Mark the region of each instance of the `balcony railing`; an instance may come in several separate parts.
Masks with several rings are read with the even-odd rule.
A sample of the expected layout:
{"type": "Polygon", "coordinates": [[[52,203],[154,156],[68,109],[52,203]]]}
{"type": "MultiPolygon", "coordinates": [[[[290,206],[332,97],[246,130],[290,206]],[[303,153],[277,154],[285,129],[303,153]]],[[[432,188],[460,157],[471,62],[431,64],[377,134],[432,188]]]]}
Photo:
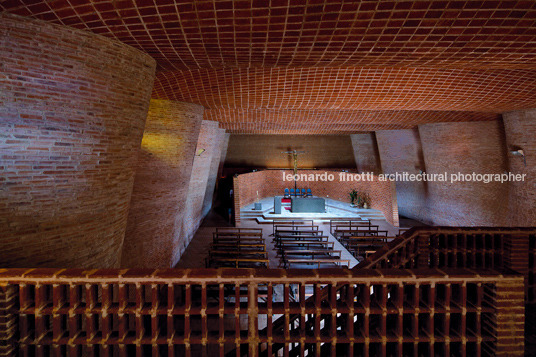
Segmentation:
{"type": "Polygon", "coordinates": [[[452,269],[410,270],[402,269],[380,270],[334,270],[226,269],[161,270],[60,270],[38,269],[32,270],[0,269],[0,355],[13,356],[222,356],[228,353],[235,355],[365,356],[504,355],[523,355],[524,287],[523,277],[485,270],[452,269]],[[274,327],[274,321],[281,319],[286,322],[274,327]]]}

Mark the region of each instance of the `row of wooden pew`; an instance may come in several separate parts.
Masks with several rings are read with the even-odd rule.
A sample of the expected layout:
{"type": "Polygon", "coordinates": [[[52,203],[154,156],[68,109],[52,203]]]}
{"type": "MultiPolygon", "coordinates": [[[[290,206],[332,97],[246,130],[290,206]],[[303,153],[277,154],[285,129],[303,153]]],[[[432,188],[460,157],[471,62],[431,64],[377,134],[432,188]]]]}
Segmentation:
{"type": "Polygon", "coordinates": [[[349,267],[349,261],[341,259],[341,250],[334,250],[334,243],[329,241],[329,237],[323,234],[318,225],[314,225],[313,220],[303,220],[301,221],[282,221],[274,222],[273,228],[274,244],[279,256],[281,262],[280,266],[287,268],[318,268],[349,267]]]}
{"type": "Polygon", "coordinates": [[[244,228],[225,227],[221,228],[217,228],[213,235],[213,239],[209,249],[208,257],[206,260],[206,267],[214,268],[223,267],[248,268],[257,267],[269,267],[268,255],[261,228],[244,228]]]}
{"type": "Polygon", "coordinates": [[[380,230],[379,225],[375,225],[369,220],[358,219],[334,219],[330,220],[330,233],[353,255],[358,259],[364,259],[374,253],[395,237],[389,237],[387,230],[380,230]]]}

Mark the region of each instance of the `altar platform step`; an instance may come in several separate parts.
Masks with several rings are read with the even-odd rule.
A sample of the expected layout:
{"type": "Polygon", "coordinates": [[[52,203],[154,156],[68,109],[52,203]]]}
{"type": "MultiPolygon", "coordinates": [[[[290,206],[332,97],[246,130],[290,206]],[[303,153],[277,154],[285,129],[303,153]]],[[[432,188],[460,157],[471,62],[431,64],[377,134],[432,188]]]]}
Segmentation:
{"type": "Polygon", "coordinates": [[[367,220],[386,220],[381,211],[373,209],[362,209],[351,207],[349,203],[334,200],[329,198],[325,198],[326,202],[326,213],[293,213],[286,210],[282,210],[281,214],[273,214],[274,207],[273,204],[274,197],[267,197],[257,202],[262,205],[262,210],[254,210],[255,204],[253,203],[244,207],[240,212],[241,220],[254,220],[260,224],[271,224],[273,219],[290,219],[303,220],[312,219],[319,222],[326,223],[331,219],[344,218],[359,218],[367,220]]]}

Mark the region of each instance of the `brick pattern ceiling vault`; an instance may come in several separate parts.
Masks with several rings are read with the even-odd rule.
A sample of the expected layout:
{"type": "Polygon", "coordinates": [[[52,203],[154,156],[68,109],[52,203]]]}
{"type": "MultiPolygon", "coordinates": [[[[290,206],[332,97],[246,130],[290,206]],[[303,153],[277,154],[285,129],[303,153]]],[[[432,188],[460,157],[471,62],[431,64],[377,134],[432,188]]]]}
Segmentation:
{"type": "Polygon", "coordinates": [[[278,133],[301,132],[309,128],[311,133],[337,133],[413,126],[424,122],[494,119],[500,112],[536,106],[536,1],[388,0],[337,1],[321,0],[201,0],[197,1],[169,0],[5,0],[0,2],[0,10],[85,30],[116,39],[150,54],[158,62],[158,74],[153,97],[198,103],[207,107],[206,118],[220,121],[223,126],[235,132],[278,133]]]}

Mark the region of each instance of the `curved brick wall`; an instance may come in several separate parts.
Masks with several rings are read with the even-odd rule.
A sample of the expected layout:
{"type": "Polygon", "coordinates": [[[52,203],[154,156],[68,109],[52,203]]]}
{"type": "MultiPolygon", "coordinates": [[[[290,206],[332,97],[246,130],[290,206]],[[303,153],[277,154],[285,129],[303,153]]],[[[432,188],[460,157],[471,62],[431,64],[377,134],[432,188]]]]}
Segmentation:
{"type": "Polygon", "coordinates": [[[133,181],[135,160],[142,135],[154,77],[155,63],[152,58],[130,47],[94,34],[44,22],[0,13],[0,235],[2,242],[0,253],[0,267],[118,267],[123,242],[133,181]]]}
{"type": "MultiPolygon", "coordinates": [[[[349,202],[349,192],[353,189],[366,192],[370,195],[372,208],[382,211],[387,221],[395,226],[399,226],[398,210],[395,183],[388,181],[379,181],[377,176],[373,176],[373,181],[362,182],[352,181],[340,181],[339,178],[341,171],[321,170],[299,170],[299,174],[313,174],[326,172],[334,176],[334,181],[318,181],[298,182],[298,188],[311,188],[313,195],[321,197],[327,197],[344,202],[349,202]]],[[[257,191],[259,199],[283,194],[285,188],[294,188],[293,181],[283,181],[283,172],[293,174],[293,170],[265,170],[238,175],[234,179],[234,203],[237,223],[241,220],[238,214],[240,208],[252,203],[257,200],[257,191]]]]}
{"type": "Polygon", "coordinates": [[[525,182],[510,182],[509,189],[509,197],[508,224],[512,226],[536,226],[536,118],[536,109],[533,109],[511,112],[503,114],[508,151],[521,149],[524,151],[526,166],[522,157],[513,155],[508,152],[508,159],[509,171],[515,174],[527,174],[525,182]]]}
{"type": "MultiPolygon", "coordinates": [[[[418,173],[420,169],[430,174],[447,173],[449,181],[405,182],[400,181],[396,183],[400,213],[405,216],[432,225],[459,226],[510,226],[508,203],[509,191],[511,196],[511,183],[489,182],[450,182],[450,176],[459,172],[463,174],[500,174],[507,171],[505,132],[501,121],[424,124],[413,130],[381,131],[376,132],[384,173],[391,174],[398,172],[418,173]]],[[[524,173],[513,169],[513,173],[524,173]]],[[[525,138],[532,138],[529,133],[525,138]]]]}
{"type": "Polygon", "coordinates": [[[195,104],[162,100],[151,100],[141,147],[138,160],[122,258],[122,267],[139,267],[166,268],[172,265],[173,258],[184,245],[183,225],[187,210],[193,203],[187,199],[195,151],[200,131],[204,108],[195,104]]]}

